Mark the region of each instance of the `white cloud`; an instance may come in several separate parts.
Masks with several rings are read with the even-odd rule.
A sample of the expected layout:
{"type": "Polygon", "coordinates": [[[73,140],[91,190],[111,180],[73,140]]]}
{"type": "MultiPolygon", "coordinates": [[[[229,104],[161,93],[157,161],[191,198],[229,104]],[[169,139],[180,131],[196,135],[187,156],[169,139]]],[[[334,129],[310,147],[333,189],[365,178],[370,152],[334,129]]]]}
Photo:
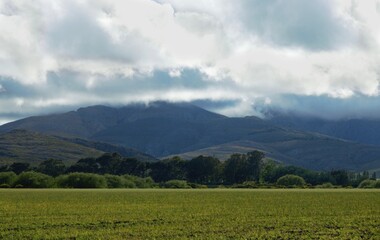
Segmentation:
{"type": "Polygon", "coordinates": [[[60,109],[64,106],[77,106],[102,103],[121,104],[136,101],[168,100],[173,101],[190,101],[206,99],[216,101],[233,100],[241,104],[224,112],[232,115],[254,113],[251,106],[259,103],[258,99],[267,99],[269,104],[279,104],[270,100],[282,95],[320,96],[341,99],[352,99],[356,96],[367,96],[376,98],[379,94],[380,58],[380,0],[374,0],[317,0],[313,1],[293,0],[236,0],[204,0],[200,1],[186,0],[79,0],[38,0],[31,2],[19,0],[0,0],[0,89],[0,106],[7,106],[17,113],[37,113],[43,109],[60,109]]]}

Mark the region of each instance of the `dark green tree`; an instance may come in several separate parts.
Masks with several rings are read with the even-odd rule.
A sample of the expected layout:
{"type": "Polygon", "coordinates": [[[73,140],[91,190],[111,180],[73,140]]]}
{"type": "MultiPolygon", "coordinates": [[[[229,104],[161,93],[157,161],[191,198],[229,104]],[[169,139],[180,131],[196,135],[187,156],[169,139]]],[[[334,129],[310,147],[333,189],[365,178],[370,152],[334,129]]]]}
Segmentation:
{"type": "Polygon", "coordinates": [[[66,169],[66,167],[62,161],[63,160],[50,159],[45,161],[41,162],[37,168],[37,171],[54,177],[62,174],[65,173],[66,169]]]}
{"type": "Polygon", "coordinates": [[[12,164],[9,167],[9,171],[16,172],[14,173],[19,174],[21,173],[29,170],[30,168],[30,164],[28,163],[18,162],[16,162],[12,164]]]}
{"type": "Polygon", "coordinates": [[[116,173],[117,174],[119,175],[124,174],[133,175],[141,177],[147,177],[149,174],[149,170],[148,165],[146,162],[142,162],[134,158],[125,158],[120,164],[116,173]]]}
{"type": "Polygon", "coordinates": [[[67,169],[67,172],[74,172],[93,173],[97,173],[101,172],[101,165],[97,163],[96,159],[94,158],[83,158],[85,159],[81,159],[67,169]]]}
{"type": "Polygon", "coordinates": [[[120,154],[116,153],[106,153],[96,159],[96,163],[100,166],[98,170],[100,172],[98,173],[105,174],[105,173],[112,174],[122,174],[120,171],[120,166],[121,164],[124,160],[122,156],[120,154]]]}
{"type": "MultiPolygon", "coordinates": [[[[344,170],[332,170],[334,171],[330,171],[329,173],[333,180],[334,185],[347,186],[349,183],[348,172],[344,170]]],[[[370,178],[369,177],[369,172],[367,177],[366,175],[366,179],[370,178]]]]}
{"type": "Polygon", "coordinates": [[[247,158],[245,154],[232,154],[229,159],[224,162],[223,172],[224,178],[226,182],[231,184],[236,183],[243,183],[248,177],[249,172],[248,167],[248,163],[247,158]]]}
{"type": "Polygon", "coordinates": [[[186,178],[186,161],[178,157],[172,157],[174,158],[166,159],[150,164],[151,171],[150,176],[157,182],[164,182],[175,179],[180,180],[185,180],[186,178]]]}
{"type": "Polygon", "coordinates": [[[11,171],[9,169],[9,165],[3,165],[1,166],[0,167],[0,172],[6,172],[11,171]]]}
{"type": "Polygon", "coordinates": [[[229,183],[242,183],[246,181],[254,181],[259,182],[260,176],[261,171],[263,164],[264,153],[258,151],[254,151],[246,154],[235,154],[231,155],[229,159],[225,162],[224,167],[224,174],[225,180],[229,183]]]}
{"type": "Polygon", "coordinates": [[[248,171],[247,181],[254,181],[259,182],[260,175],[261,169],[263,165],[263,160],[265,156],[265,155],[263,152],[255,150],[256,151],[248,152],[247,155],[248,171]]]}
{"type": "Polygon", "coordinates": [[[375,170],[371,175],[371,179],[374,180],[378,179],[377,178],[375,170]]]}
{"type": "Polygon", "coordinates": [[[220,170],[220,166],[221,164],[219,160],[215,158],[207,156],[203,156],[201,155],[189,161],[186,165],[188,180],[191,182],[199,183],[204,184],[213,184],[218,182],[219,180],[220,170]]]}

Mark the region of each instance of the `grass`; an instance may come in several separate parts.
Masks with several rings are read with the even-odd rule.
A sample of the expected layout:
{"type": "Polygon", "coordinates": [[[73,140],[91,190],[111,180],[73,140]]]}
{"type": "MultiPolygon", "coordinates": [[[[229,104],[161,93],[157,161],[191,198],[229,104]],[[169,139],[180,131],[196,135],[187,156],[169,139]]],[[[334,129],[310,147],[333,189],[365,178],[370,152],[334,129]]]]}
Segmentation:
{"type": "Polygon", "coordinates": [[[42,190],[20,189],[0,190],[0,239],[159,239],[293,239],[380,239],[380,190],[373,190],[241,190],[233,189],[187,190],[85,190],[53,189],[42,190]]]}

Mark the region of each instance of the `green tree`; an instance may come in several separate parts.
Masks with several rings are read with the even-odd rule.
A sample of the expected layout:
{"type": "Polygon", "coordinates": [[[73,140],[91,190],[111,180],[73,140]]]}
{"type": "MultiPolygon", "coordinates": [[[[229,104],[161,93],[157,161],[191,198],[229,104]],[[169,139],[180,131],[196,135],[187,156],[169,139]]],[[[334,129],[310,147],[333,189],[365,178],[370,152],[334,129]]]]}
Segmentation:
{"type": "Polygon", "coordinates": [[[260,182],[271,183],[272,183],[279,178],[278,177],[276,178],[271,175],[275,172],[279,165],[279,164],[272,160],[268,160],[264,165],[263,163],[262,169],[260,173],[260,182]],[[275,178],[275,180],[271,180],[274,179],[275,178]]]}

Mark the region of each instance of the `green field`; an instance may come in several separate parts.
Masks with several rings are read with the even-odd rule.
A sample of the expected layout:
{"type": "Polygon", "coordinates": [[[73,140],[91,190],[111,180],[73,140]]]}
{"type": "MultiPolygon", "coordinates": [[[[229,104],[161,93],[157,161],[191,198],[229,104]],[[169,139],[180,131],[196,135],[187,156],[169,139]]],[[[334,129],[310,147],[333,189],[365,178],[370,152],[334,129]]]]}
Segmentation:
{"type": "Polygon", "coordinates": [[[8,189],[0,191],[0,239],[163,239],[284,239],[380,239],[380,190],[236,190],[232,189],[190,190],[90,190],[49,189],[45,190],[8,189]]]}

